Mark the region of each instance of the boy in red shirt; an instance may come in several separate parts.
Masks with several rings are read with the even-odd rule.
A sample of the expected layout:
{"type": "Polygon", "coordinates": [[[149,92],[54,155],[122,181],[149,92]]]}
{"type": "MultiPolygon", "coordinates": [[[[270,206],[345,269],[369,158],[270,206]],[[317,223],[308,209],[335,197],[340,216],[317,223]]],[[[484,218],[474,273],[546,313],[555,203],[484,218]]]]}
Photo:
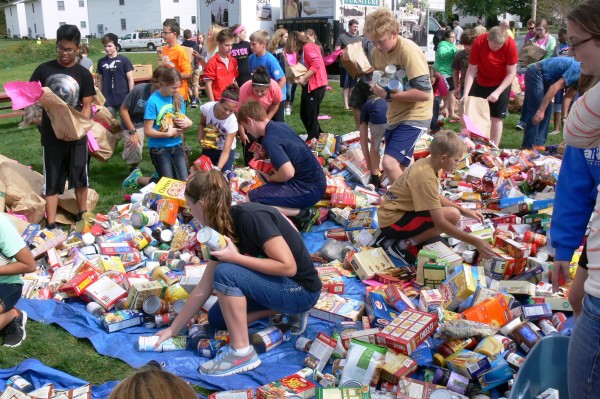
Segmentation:
{"type": "Polygon", "coordinates": [[[234,83],[239,74],[237,66],[237,61],[230,55],[233,43],[233,34],[228,30],[223,30],[218,33],[216,40],[218,44],[218,52],[208,62],[204,70],[204,78],[206,85],[206,91],[209,101],[219,101],[225,88],[231,84],[234,83]]]}
{"type": "Polygon", "coordinates": [[[511,85],[516,75],[518,56],[515,41],[509,37],[507,31],[499,27],[494,27],[488,33],[478,36],[471,48],[468,67],[464,83],[464,94],[487,99],[490,107],[491,125],[490,138],[496,145],[500,145],[503,127],[503,120],[506,116],[511,85]]]}

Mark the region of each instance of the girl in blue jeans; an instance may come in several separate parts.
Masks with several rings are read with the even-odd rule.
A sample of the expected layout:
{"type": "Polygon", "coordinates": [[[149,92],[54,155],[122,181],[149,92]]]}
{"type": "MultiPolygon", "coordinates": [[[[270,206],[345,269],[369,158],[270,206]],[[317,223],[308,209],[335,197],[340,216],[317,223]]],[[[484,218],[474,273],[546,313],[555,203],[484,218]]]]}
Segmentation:
{"type": "Polygon", "coordinates": [[[185,115],[186,109],[182,96],[177,92],[182,82],[181,74],[174,68],[170,68],[161,74],[158,81],[160,88],[150,96],[147,102],[144,117],[144,133],[148,140],[151,160],[154,165],[159,177],[175,178],[182,181],[187,179],[188,171],[182,141],[182,137],[186,129],[192,126],[193,122],[185,115]]]}
{"type": "Polygon", "coordinates": [[[322,285],[301,236],[288,219],[273,207],[256,203],[247,203],[231,206],[231,192],[227,181],[219,171],[213,170],[192,175],[186,185],[185,195],[187,203],[194,217],[204,226],[209,226],[225,237],[228,247],[219,251],[211,251],[211,257],[200,282],[193,290],[183,309],[170,327],[157,333],[160,338],[157,344],[177,334],[200,309],[215,290],[219,301],[209,311],[209,322],[215,329],[228,329],[231,344],[220,350],[216,357],[200,366],[200,373],[213,376],[225,376],[254,369],[262,362],[249,342],[247,324],[278,313],[290,315],[291,334],[301,334],[306,327],[308,312],[317,302],[322,285]]]}

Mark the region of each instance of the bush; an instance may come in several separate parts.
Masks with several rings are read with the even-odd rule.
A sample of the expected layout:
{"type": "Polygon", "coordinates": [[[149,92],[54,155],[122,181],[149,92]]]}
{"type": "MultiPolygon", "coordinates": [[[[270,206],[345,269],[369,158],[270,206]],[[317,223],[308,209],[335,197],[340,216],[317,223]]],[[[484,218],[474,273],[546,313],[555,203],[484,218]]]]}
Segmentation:
{"type": "Polygon", "coordinates": [[[56,58],[56,44],[54,41],[42,40],[40,44],[32,40],[26,41],[19,41],[0,50],[0,68],[5,69],[29,63],[46,61],[47,60],[56,58]]]}

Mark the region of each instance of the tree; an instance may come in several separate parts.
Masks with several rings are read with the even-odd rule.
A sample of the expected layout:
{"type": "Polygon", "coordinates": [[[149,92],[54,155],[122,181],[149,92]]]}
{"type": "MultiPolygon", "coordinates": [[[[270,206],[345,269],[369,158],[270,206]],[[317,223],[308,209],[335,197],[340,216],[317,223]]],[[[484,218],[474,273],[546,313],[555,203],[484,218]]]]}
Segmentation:
{"type": "MultiPolygon", "coordinates": [[[[520,16],[520,20],[525,25],[526,21],[530,19],[532,14],[531,4],[531,0],[512,0],[506,4],[506,12],[511,14],[520,16]]],[[[539,0],[537,4],[540,4],[539,0]]]]}
{"type": "Polygon", "coordinates": [[[495,20],[498,15],[506,12],[509,0],[456,0],[456,6],[458,10],[462,11],[463,14],[481,17],[487,16],[495,20]]]}

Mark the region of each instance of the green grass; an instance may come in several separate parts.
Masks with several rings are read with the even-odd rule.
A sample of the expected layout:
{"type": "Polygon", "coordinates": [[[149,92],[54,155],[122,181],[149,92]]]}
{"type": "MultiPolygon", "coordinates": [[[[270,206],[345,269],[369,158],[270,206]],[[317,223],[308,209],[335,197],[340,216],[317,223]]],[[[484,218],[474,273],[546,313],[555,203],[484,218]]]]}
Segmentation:
{"type": "MultiPolygon", "coordinates": [[[[59,369],[82,379],[98,384],[108,381],[123,379],[132,372],[131,368],[122,361],[97,354],[87,339],[76,339],[60,327],[30,321],[27,328],[28,338],[21,347],[14,349],[3,348],[0,358],[0,368],[11,368],[27,358],[36,358],[48,366],[59,369]]],[[[32,167],[35,171],[42,172],[40,136],[36,128],[18,129],[19,118],[0,119],[0,130],[2,134],[2,144],[0,153],[32,167]]],[[[96,211],[105,212],[113,205],[123,202],[121,183],[128,173],[127,168],[121,159],[123,144],[121,140],[113,156],[106,164],[93,159],[90,168],[90,185],[101,195],[96,211]]],[[[332,91],[327,92],[321,108],[321,114],[331,115],[332,119],[320,122],[325,131],[340,134],[355,130],[352,113],[344,110],[338,81],[331,81],[332,91]]],[[[27,80],[37,65],[46,59],[39,59],[34,62],[28,62],[6,68],[0,65],[0,83],[18,80],[27,80]]],[[[501,147],[506,148],[519,148],[523,134],[514,128],[519,119],[518,115],[510,114],[505,122],[505,128],[501,147]]],[[[299,133],[306,133],[299,118],[300,91],[296,95],[296,105],[291,116],[286,121],[299,133]]],[[[135,64],[155,64],[156,56],[152,54],[131,53],[124,53],[135,64]]],[[[186,135],[186,140],[192,147],[194,160],[200,153],[196,137],[196,129],[192,128],[186,135]]],[[[95,62],[101,57],[99,40],[91,41],[92,51],[91,57],[95,62]]],[[[151,174],[153,169],[146,151],[141,167],[146,175],[151,174]]],[[[18,41],[10,40],[0,41],[0,50],[11,49],[18,41]]],[[[199,111],[191,108],[188,113],[197,129],[199,119],[199,111]]],[[[560,142],[560,136],[550,136],[548,142],[554,144],[560,142]]],[[[457,130],[457,124],[447,124],[446,127],[457,130]]],[[[32,40],[27,44],[36,45],[32,40]]]]}

